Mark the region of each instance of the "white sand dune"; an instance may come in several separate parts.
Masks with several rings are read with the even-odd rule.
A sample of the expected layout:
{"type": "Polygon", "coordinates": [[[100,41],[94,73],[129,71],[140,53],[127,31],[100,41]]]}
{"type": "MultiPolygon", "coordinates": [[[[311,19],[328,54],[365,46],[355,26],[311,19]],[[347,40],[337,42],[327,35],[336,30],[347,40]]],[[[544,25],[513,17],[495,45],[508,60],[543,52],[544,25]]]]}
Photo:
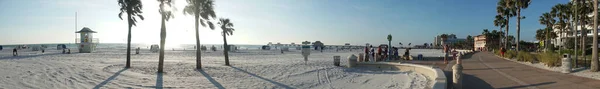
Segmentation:
{"type": "MultiPolygon", "coordinates": [[[[141,54],[132,56],[132,68],[124,69],[125,57],[125,49],[99,49],[94,53],[79,53],[67,54],[61,54],[59,50],[48,49],[45,54],[38,51],[19,50],[20,56],[13,57],[10,50],[0,50],[0,88],[13,89],[33,88],[52,89],[64,89],[73,88],[77,89],[96,88],[155,88],[159,87],[168,88],[193,88],[197,89],[214,88],[313,88],[321,89],[326,88],[359,89],[380,89],[384,88],[399,89],[420,89],[425,88],[431,83],[424,75],[411,72],[388,71],[372,69],[333,67],[332,55],[342,56],[342,65],[347,63],[346,57],[352,54],[358,54],[362,50],[342,51],[328,50],[323,52],[313,51],[306,65],[299,51],[293,49],[283,54],[276,50],[265,51],[261,50],[240,50],[236,52],[230,52],[230,61],[233,66],[224,66],[224,59],[221,51],[208,51],[202,53],[203,70],[195,70],[195,52],[191,50],[184,51],[180,50],[172,51],[166,51],[164,74],[157,74],[158,54],[143,50],[141,54]]],[[[426,55],[439,55],[437,50],[415,50],[414,53],[422,53],[426,55]]]]}

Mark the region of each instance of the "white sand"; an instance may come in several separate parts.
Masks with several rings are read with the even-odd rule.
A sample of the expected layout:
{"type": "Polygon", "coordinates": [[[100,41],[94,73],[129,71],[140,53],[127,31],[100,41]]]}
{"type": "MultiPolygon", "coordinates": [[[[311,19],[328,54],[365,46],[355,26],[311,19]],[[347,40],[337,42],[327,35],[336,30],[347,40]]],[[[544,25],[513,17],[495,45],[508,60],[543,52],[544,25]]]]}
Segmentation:
{"type": "MultiPolygon", "coordinates": [[[[151,53],[146,49],[139,55],[132,55],[132,68],[124,69],[125,59],[125,49],[99,49],[94,53],[78,53],[73,49],[74,54],[61,54],[59,50],[47,49],[44,55],[39,51],[20,50],[20,56],[14,58],[11,54],[12,50],[0,50],[0,88],[12,89],[35,88],[46,88],[59,89],[74,88],[79,89],[86,88],[154,88],[158,87],[171,88],[193,88],[197,89],[212,88],[313,88],[374,89],[390,88],[395,89],[420,89],[425,88],[431,83],[424,75],[411,72],[388,71],[372,69],[333,67],[332,55],[342,56],[342,66],[347,63],[346,57],[352,54],[358,54],[363,50],[343,51],[337,52],[330,50],[323,52],[313,51],[307,64],[305,64],[299,51],[292,49],[283,55],[276,50],[267,51],[257,50],[241,50],[237,52],[230,52],[230,61],[232,66],[224,66],[224,59],[221,51],[214,52],[210,51],[202,53],[203,70],[195,70],[195,54],[194,50],[180,51],[166,50],[165,74],[157,75],[158,53],[151,53]]],[[[439,51],[431,50],[412,51],[418,53],[430,53],[425,55],[433,55],[439,51]]]]}

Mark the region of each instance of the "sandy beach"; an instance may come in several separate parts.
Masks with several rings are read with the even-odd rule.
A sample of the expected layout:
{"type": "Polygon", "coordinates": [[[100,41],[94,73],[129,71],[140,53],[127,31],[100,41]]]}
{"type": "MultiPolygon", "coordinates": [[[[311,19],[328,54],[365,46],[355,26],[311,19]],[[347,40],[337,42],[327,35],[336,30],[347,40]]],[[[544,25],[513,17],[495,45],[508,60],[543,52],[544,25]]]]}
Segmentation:
{"type": "MultiPolygon", "coordinates": [[[[20,56],[13,57],[10,50],[1,50],[0,55],[0,88],[14,89],[21,88],[154,88],[158,87],[169,88],[314,88],[318,89],[329,88],[361,88],[380,89],[384,88],[395,89],[419,89],[426,88],[430,83],[426,76],[418,73],[371,69],[338,67],[333,65],[333,55],[338,55],[342,57],[341,66],[347,65],[346,57],[362,52],[361,50],[345,51],[326,50],[322,53],[314,50],[309,57],[309,61],[305,64],[299,50],[291,49],[283,54],[276,50],[269,50],[243,49],[236,52],[230,52],[231,66],[224,66],[222,51],[207,51],[202,53],[203,70],[195,70],[195,50],[166,50],[165,73],[157,75],[158,53],[153,53],[146,49],[142,49],[140,54],[132,55],[132,68],[124,69],[125,59],[125,49],[99,49],[92,53],[79,53],[74,50],[73,54],[61,54],[59,49],[47,49],[45,53],[25,49],[19,51],[20,56]]],[[[438,50],[430,49],[414,49],[414,53],[422,53],[427,56],[438,56],[438,50]]]]}

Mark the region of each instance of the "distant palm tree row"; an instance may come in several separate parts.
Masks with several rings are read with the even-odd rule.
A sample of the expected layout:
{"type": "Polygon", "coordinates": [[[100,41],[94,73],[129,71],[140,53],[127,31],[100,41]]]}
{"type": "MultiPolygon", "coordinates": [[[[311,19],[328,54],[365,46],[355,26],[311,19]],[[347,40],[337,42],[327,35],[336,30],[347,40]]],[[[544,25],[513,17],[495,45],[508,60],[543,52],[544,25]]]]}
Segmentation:
{"type": "MultiPolygon", "coordinates": [[[[187,0],[188,5],[184,8],[183,13],[187,15],[193,15],[195,18],[196,49],[196,68],[201,70],[201,55],[199,33],[199,28],[198,23],[204,27],[208,26],[210,29],[214,30],[215,26],[211,20],[217,18],[214,9],[214,0],[187,0]]],[[[144,18],[142,15],[142,4],[141,0],[118,0],[118,5],[119,3],[120,7],[119,19],[125,13],[127,17],[128,23],[128,32],[127,53],[127,57],[126,68],[131,68],[130,63],[131,31],[131,27],[136,25],[137,19],[134,17],[139,17],[142,21],[144,18]]],[[[159,6],[159,12],[161,15],[161,23],[160,40],[159,63],[158,72],[161,73],[163,72],[165,40],[167,36],[166,33],[166,23],[169,19],[174,18],[173,12],[170,8],[173,3],[172,0],[156,0],[160,3],[159,6]]],[[[222,31],[221,33],[223,36],[225,50],[224,50],[225,61],[225,65],[229,66],[229,60],[228,53],[229,47],[227,44],[226,36],[232,35],[234,30],[233,24],[229,19],[225,18],[221,18],[218,23],[222,31]]]]}
{"type": "MultiPolygon", "coordinates": [[[[561,36],[560,40],[565,39],[566,35],[573,35],[574,40],[579,40],[575,44],[579,43],[579,45],[572,45],[577,51],[579,46],[581,51],[582,49],[582,54],[579,54],[585,58],[586,52],[586,39],[588,38],[587,34],[588,27],[592,28],[593,39],[592,48],[592,56],[591,71],[598,71],[598,63],[597,28],[598,30],[597,21],[598,17],[597,16],[598,12],[597,11],[597,0],[572,0],[565,4],[557,4],[551,8],[551,11],[543,13],[539,18],[539,23],[546,26],[546,28],[536,30],[536,39],[540,40],[544,40],[544,45],[547,51],[552,51],[551,48],[550,39],[553,39],[559,36],[561,36]],[[555,33],[553,29],[561,29],[555,33]],[[581,34],[579,37],[576,35],[581,34]],[[580,34],[578,31],[580,28],[580,34]],[[557,32],[560,35],[556,35],[557,32]]],[[[567,49],[566,42],[562,42],[563,47],[559,47],[559,49],[567,49]]],[[[574,56],[577,58],[577,55],[574,56]]]]}

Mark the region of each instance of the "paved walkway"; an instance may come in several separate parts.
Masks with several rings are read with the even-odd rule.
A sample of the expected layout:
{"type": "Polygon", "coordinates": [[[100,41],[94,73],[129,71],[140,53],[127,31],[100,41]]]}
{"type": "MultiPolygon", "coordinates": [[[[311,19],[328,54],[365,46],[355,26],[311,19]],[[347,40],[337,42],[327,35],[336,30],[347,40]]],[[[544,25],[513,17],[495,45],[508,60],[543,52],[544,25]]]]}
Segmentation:
{"type": "MultiPolygon", "coordinates": [[[[517,63],[499,58],[488,52],[481,52],[471,55],[466,55],[463,61],[464,72],[463,88],[466,89],[535,89],[600,89],[600,80],[598,80],[571,75],[550,71],[529,66],[517,63]]],[[[444,70],[447,72],[452,70],[444,70]]]]}

